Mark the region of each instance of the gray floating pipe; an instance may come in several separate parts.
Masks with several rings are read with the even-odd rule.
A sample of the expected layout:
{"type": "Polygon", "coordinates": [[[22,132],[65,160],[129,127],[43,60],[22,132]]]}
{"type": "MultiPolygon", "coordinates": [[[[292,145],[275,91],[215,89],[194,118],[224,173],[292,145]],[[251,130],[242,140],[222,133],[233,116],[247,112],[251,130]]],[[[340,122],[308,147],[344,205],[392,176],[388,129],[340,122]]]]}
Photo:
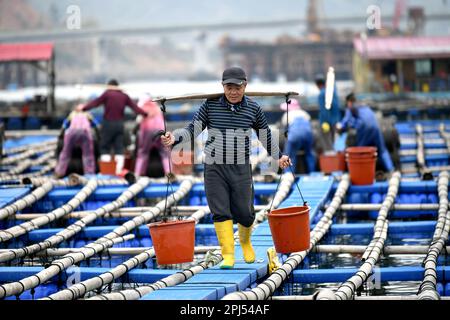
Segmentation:
{"type": "MultiPolygon", "coordinates": [[[[446,155],[450,154],[450,151],[447,149],[425,149],[425,151],[424,151],[426,155],[446,155]]],[[[400,156],[416,156],[418,150],[412,149],[408,150],[400,150],[399,153],[400,156]]]]}
{"type": "Polygon", "coordinates": [[[424,274],[424,278],[419,288],[418,296],[420,300],[439,300],[440,297],[436,289],[437,275],[436,266],[437,268],[437,259],[443,250],[449,236],[450,226],[450,212],[448,208],[449,203],[448,198],[448,193],[449,173],[445,171],[440,173],[438,181],[439,209],[438,214],[438,218],[434,234],[433,235],[432,243],[430,244],[428,253],[423,263],[425,269],[424,274]]]}
{"type": "MultiPolygon", "coordinates": [[[[104,253],[111,255],[116,255],[120,256],[127,255],[137,255],[152,248],[150,247],[125,247],[123,248],[111,248],[105,249],[104,253]]],[[[63,256],[70,253],[73,253],[82,251],[82,248],[50,248],[37,253],[33,256],[38,257],[54,257],[63,256]]],[[[218,250],[221,248],[218,246],[202,246],[195,248],[195,253],[205,253],[212,250],[218,250]]],[[[135,236],[131,234],[124,237],[126,242],[130,239],[135,236]]],[[[0,253],[9,251],[9,249],[0,249],[0,253]]],[[[120,238],[115,238],[114,241],[120,238]]]]}
{"type": "MultiPolygon", "coordinates": [[[[133,207],[129,208],[122,208],[110,213],[104,215],[104,218],[132,218],[138,216],[142,213],[148,211],[152,207],[133,207]]],[[[186,217],[191,216],[193,212],[200,210],[205,210],[210,209],[206,206],[195,206],[189,207],[181,206],[177,206],[175,210],[172,211],[171,215],[175,217],[186,217]]],[[[16,220],[30,220],[46,215],[39,213],[28,213],[26,214],[17,214],[12,217],[16,220]]],[[[90,211],[78,211],[67,214],[61,218],[65,219],[82,218],[86,216],[92,212],[90,211]]],[[[265,209],[267,207],[264,205],[259,205],[254,207],[256,211],[265,209]]]]}
{"type": "MultiPolygon", "coordinates": [[[[56,160],[52,159],[48,159],[48,164],[42,167],[39,171],[31,173],[23,174],[17,174],[7,175],[0,177],[0,181],[1,183],[13,181],[17,181],[19,183],[23,180],[21,179],[39,177],[49,172],[53,171],[56,166],[56,160]]],[[[40,162],[39,164],[33,163],[32,166],[36,165],[40,165],[40,162]]]]}
{"type": "Polygon", "coordinates": [[[77,221],[63,230],[43,241],[23,248],[16,249],[12,249],[5,253],[0,254],[0,263],[29,255],[57,245],[69,239],[83,230],[84,227],[103,215],[116,209],[122,206],[145,188],[149,183],[149,179],[142,178],[135,184],[131,186],[120,195],[116,200],[97,209],[87,216],[82,219],[77,221]]]}
{"type": "Polygon", "coordinates": [[[94,192],[97,187],[97,179],[92,179],[66,204],[61,207],[54,210],[48,213],[43,216],[35,218],[29,221],[12,227],[6,230],[0,230],[0,243],[5,242],[11,239],[16,238],[29,232],[33,230],[37,229],[58,219],[66,215],[74,210],[90,196],[94,192]]]}
{"type": "MultiPolygon", "coordinates": [[[[166,203],[166,201],[160,201],[152,212],[145,213],[141,216],[129,221],[118,227],[108,234],[100,238],[95,241],[84,246],[80,252],[69,254],[51,263],[49,267],[33,276],[28,277],[16,282],[0,285],[0,298],[6,296],[16,295],[35,287],[44,282],[47,281],[64,270],[73,265],[109,248],[114,245],[113,239],[122,236],[138,226],[148,221],[147,217],[153,217],[163,211],[166,203]]],[[[122,194],[120,198],[107,206],[111,207],[111,211],[124,204],[132,197],[133,197],[139,192],[147,186],[149,182],[149,178],[142,178],[122,194]],[[138,192],[133,192],[130,188],[139,189],[138,192]]],[[[170,206],[183,197],[188,193],[192,186],[192,181],[184,181],[176,192],[169,196],[167,200],[167,205],[170,206]]]]}
{"type": "MultiPolygon", "coordinates": [[[[315,253],[319,253],[342,254],[363,254],[366,250],[367,246],[361,245],[316,245],[311,251],[315,253]]],[[[382,253],[385,255],[396,255],[400,254],[411,255],[411,254],[418,255],[426,255],[429,250],[429,246],[408,245],[400,246],[388,246],[384,247],[382,253]]],[[[449,254],[450,252],[450,247],[446,249],[449,254]]]]}
{"type": "Polygon", "coordinates": [[[46,183],[32,191],[32,192],[21,199],[17,200],[12,204],[0,209],[0,221],[14,214],[18,211],[30,206],[46,195],[52,190],[54,186],[52,181],[45,182],[46,183]]]}
{"type": "Polygon", "coordinates": [[[7,165],[18,162],[24,160],[26,160],[39,153],[45,153],[49,151],[53,151],[56,150],[56,144],[45,144],[44,146],[40,145],[39,146],[35,148],[27,149],[26,151],[13,156],[0,159],[0,164],[3,165],[7,165]]]}
{"type": "Polygon", "coordinates": [[[424,140],[423,129],[421,125],[417,123],[416,127],[417,145],[417,166],[420,174],[423,180],[432,180],[433,176],[429,169],[427,168],[425,160],[425,151],[424,140]]]}
{"type": "Polygon", "coordinates": [[[337,299],[342,300],[347,300],[352,299],[356,291],[369,277],[372,274],[374,266],[378,260],[381,254],[387,237],[388,225],[387,217],[389,212],[392,208],[396,197],[398,193],[401,177],[400,172],[394,172],[389,181],[388,191],[378,215],[374,228],[374,234],[373,238],[362,257],[363,264],[360,267],[356,274],[342,284],[340,286],[335,293],[337,299]]]}
{"type": "Polygon", "coordinates": [[[334,215],[338,210],[350,185],[350,180],[348,174],[344,174],[341,179],[330,205],[325,212],[323,216],[311,232],[310,249],[302,252],[292,253],[279,269],[278,269],[273,273],[264,281],[256,287],[246,291],[236,292],[227,295],[221,300],[264,300],[270,297],[275,291],[297,267],[304,259],[309,252],[323,237],[328,231],[333,222],[332,219],[334,215]]]}
{"type": "MultiPolygon", "coordinates": [[[[34,143],[25,145],[18,147],[9,148],[5,149],[4,155],[5,154],[7,155],[14,154],[25,152],[31,149],[41,148],[42,146],[42,142],[38,142],[40,143],[34,143]]],[[[57,140],[52,140],[54,139],[46,141],[45,140],[45,144],[48,145],[57,145],[57,140]]]]}
{"type": "Polygon", "coordinates": [[[26,159],[22,161],[16,166],[12,168],[6,173],[0,173],[0,176],[4,177],[8,177],[17,175],[21,173],[27,169],[33,166],[41,165],[49,160],[54,157],[54,150],[47,152],[38,158],[36,159],[26,159]]]}
{"type": "Polygon", "coordinates": [[[97,295],[90,298],[87,300],[137,300],[150,293],[160,289],[177,285],[186,281],[192,277],[208,268],[215,266],[222,260],[222,256],[220,254],[220,250],[211,253],[212,259],[207,259],[188,269],[176,273],[170,276],[164,278],[152,284],[143,286],[133,289],[123,290],[119,292],[97,295]]]}
{"type": "Polygon", "coordinates": [[[448,154],[449,152],[450,154],[450,134],[446,132],[445,124],[441,123],[439,129],[439,131],[441,136],[444,140],[446,144],[447,148],[446,150],[448,154]]]}
{"type": "MultiPolygon", "coordinates": [[[[391,210],[402,211],[410,211],[414,210],[421,211],[431,211],[438,210],[439,206],[440,205],[436,204],[424,203],[426,204],[394,204],[391,210]]],[[[340,209],[344,211],[378,211],[382,208],[382,204],[342,204],[340,209]]]]}
{"type": "MultiPolygon", "coordinates": [[[[123,266],[119,266],[101,276],[110,278],[99,282],[98,276],[87,280],[68,289],[71,295],[71,300],[79,297],[86,293],[86,292],[94,290],[102,286],[106,283],[110,283],[139,264],[156,255],[152,247],[150,251],[146,251],[133,258],[130,259],[123,264],[127,264],[127,268],[124,269],[123,266]],[[137,259],[140,263],[135,263],[137,259]]],[[[161,285],[156,284],[144,287],[137,291],[133,290],[125,290],[112,295],[119,295],[127,299],[132,299],[135,297],[143,295],[155,290],[161,287],[161,285]]],[[[207,209],[201,209],[195,212],[189,219],[195,220],[196,225],[200,219],[210,212],[208,207],[207,209]]],[[[174,281],[174,285],[180,283],[179,275],[175,275],[174,280],[170,277],[166,278],[163,282],[166,286],[174,281]]],[[[202,271],[206,268],[208,264],[203,266],[200,264],[192,269],[197,273],[202,271]]],[[[114,298],[114,296],[104,295],[99,295],[97,299],[109,299],[114,298]]],[[[205,253],[204,248],[197,248],[197,252],[201,250],[205,253]]],[[[222,259],[217,259],[216,264],[222,259]]],[[[49,298],[55,298],[55,294],[49,298]]],[[[68,296],[67,290],[65,297],[68,296]]],[[[185,281],[189,278],[185,278],[185,281]]]]}

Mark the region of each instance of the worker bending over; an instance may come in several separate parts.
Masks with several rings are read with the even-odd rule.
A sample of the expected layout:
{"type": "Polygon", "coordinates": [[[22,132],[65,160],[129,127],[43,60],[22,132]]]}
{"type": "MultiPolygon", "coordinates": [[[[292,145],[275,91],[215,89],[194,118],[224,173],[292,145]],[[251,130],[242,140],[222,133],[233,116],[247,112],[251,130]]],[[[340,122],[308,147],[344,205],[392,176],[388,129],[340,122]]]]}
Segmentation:
{"type": "Polygon", "coordinates": [[[345,132],[348,128],[352,128],[356,129],[356,142],[355,146],[372,146],[377,148],[378,158],[384,168],[385,171],[389,172],[395,169],[389,153],[386,147],[384,139],[375,114],[371,109],[371,108],[365,105],[357,105],[355,95],[351,92],[346,98],[346,104],[347,106],[345,115],[342,121],[336,125],[338,132],[345,132]]]}
{"type": "Polygon", "coordinates": [[[295,99],[291,99],[289,106],[289,111],[286,103],[281,104],[280,108],[286,111],[282,117],[281,125],[288,128],[288,133],[284,151],[286,155],[288,155],[292,162],[293,169],[295,170],[297,162],[297,153],[299,150],[303,150],[306,164],[307,173],[315,171],[316,167],[316,158],[313,149],[313,134],[310,115],[305,111],[300,108],[299,102],[295,99]]]}
{"type": "MultiPolygon", "coordinates": [[[[58,163],[55,169],[55,175],[60,178],[63,177],[67,174],[67,169],[74,149],[77,147],[81,148],[82,154],[82,161],[84,174],[95,174],[96,170],[96,161],[94,151],[94,138],[92,129],[97,128],[98,124],[96,120],[89,113],[80,111],[72,111],[63,123],[64,139],[63,149],[59,155],[58,163]]],[[[81,109],[82,105],[76,108],[81,109]]]]}

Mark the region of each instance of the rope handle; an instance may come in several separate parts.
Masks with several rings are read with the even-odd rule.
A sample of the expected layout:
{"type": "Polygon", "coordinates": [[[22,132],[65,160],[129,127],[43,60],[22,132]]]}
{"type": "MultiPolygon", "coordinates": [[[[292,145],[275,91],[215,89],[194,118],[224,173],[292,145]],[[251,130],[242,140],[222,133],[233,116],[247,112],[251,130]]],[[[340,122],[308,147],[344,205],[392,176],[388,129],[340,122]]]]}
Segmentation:
{"type": "MultiPolygon", "coordinates": [[[[294,182],[303,202],[303,206],[308,206],[308,202],[306,201],[305,200],[302,193],[298,183],[297,182],[297,177],[293,169],[292,170],[292,166],[289,166],[289,168],[294,178],[294,182]]],[[[269,212],[269,214],[272,210],[273,204],[275,197],[273,197],[269,208],[267,212],[269,212]]],[[[281,183],[281,178],[280,178],[277,185],[276,189],[275,194],[278,192],[279,187],[281,183]]]]}
{"type": "MultiPolygon", "coordinates": [[[[172,185],[171,178],[174,176],[172,172],[172,163],[171,152],[168,160],[169,164],[169,173],[165,176],[167,177],[165,203],[164,211],[162,217],[162,221],[166,223],[171,215],[172,211],[167,208],[169,193],[169,187],[170,187],[175,204],[176,204],[176,200],[174,194],[173,183],[172,185]]],[[[160,137],[166,134],[167,132],[166,113],[166,104],[165,106],[166,99],[162,99],[160,102],[160,108],[162,112],[163,116],[164,130],[161,130],[157,132],[153,138],[154,140],[158,137],[160,137]]],[[[176,205],[174,205],[176,211],[178,212],[178,209],[176,205]]],[[[181,219],[181,215],[177,218],[181,219]]],[[[170,152],[172,150],[171,146],[170,148],[170,152]]]]}

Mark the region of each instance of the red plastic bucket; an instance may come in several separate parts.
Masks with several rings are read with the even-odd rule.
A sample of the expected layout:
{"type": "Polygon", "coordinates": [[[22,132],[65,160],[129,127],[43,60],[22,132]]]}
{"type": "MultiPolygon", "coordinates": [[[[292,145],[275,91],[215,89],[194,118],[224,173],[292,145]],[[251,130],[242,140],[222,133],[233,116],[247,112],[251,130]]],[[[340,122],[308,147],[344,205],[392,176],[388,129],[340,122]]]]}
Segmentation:
{"type": "Polygon", "coordinates": [[[329,174],[335,171],[345,171],[346,169],[345,156],[343,152],[334,152],[332,153],[325,153],[320,155],[319,160],[320,167],[321,171],[327,174],[329,174]]]}
{"type": "Polygon", "coordinates": [[[353,159],[360,158],[371,158],[375,155],[376,157],[377,153],[377,148],[375,147],[361,146],[363,147],[350,147],[345,150],[346,153],[348,157],[353,159]]]}
{"type": "Polygon", "coordinates": [[[346,149],[347,162],[352,185],[368,185],[373,184],[375,176],[377,153],[377,149],[374,147],[352,147],[346,149]]]}
{"type": "Polygon", "coordinates": [[[295,207],[291,207],[273,210],[268,215],[268,219],[270,228],[276,251],[279,253],[290,253],[308,250],[310,246],[310,236],[309,213],[310,208],[307,206],[297,206],[295,207]]]}
{"type": "Polygon", "coordinates": [[[188,262],[192,262],[194,258],[195,234],[195,220],[176,220],[178,221],[159,222],[153,223],[148,225],[156,256],[157,263],[161,265],[170,264],[175,264],[188,262]]]}
{"type": "Polygon", "coordinates": [[[116,171],[116,162],[114,161],[99,161],[99,169],[101,174],[108,175],[115,175],[116,171]]]}

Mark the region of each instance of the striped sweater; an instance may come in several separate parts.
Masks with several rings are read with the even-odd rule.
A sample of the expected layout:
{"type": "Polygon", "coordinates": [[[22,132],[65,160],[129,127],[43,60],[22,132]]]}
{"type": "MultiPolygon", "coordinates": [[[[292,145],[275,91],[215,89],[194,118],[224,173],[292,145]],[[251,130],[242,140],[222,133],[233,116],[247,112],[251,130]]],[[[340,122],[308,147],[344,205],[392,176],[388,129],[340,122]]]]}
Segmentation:
{"type": "Polygon", "coordinates": [[[175,130],[173,133],[175,137],[175,145],[193,141],[204,129],[208,129],[208,138],[205,147],[205,160],[207,164],[248,164],[249,163],[251,137],[254,130],[267,151],[274,159],[278,160],[281,156],[279,150],[278,141],[274,141],[264,113],[258,103],[245,96],[239,105],[230,105],[223,95],[219,98],[206,100],[195,114],[192,121],[184,128],[175,130]]]}

